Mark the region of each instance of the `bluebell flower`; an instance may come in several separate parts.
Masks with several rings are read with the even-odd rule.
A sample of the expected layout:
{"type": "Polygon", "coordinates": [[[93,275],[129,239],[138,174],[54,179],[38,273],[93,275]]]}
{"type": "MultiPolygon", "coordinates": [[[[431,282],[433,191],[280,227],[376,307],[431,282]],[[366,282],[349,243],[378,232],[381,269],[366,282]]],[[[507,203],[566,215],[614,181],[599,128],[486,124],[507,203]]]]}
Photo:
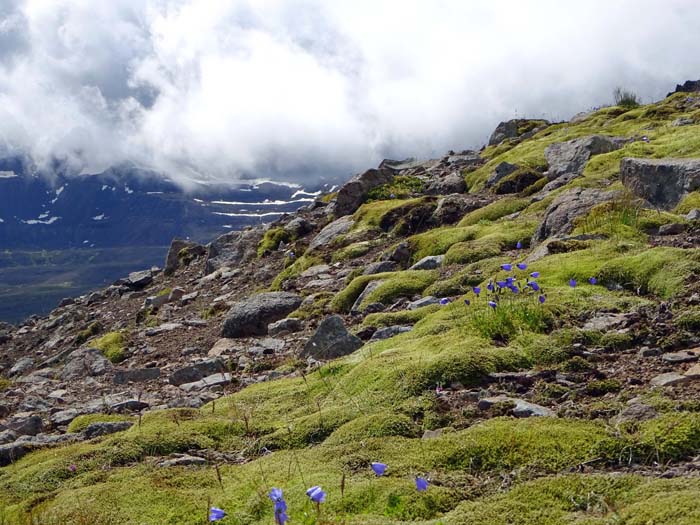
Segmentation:
{"type": "Polygon", "coordinates": [[[569,284],[570,287],[575,288],[577,286],[577,282],[574,278],[570,279],[569,284]]]}
{"type": "Polygon", "coordinates": [[[493,292],[495,288],[492,280],[490,280],[486,287],[490,292],[493,292]]]}
{"type": "Polygon", "coordinates": [[[537,272],[532,272],[530,275],[530,277],[535,278],[539,278],[540,274],[540,272],[535,271],[537,272]]]}
{"type": "Polygon", "coordinates": [[[527,264],[523,263],[518,263],[517,266],[518,269],[522,270],[526,270],[527,268],[527,264]]]}
{"type": "Polygon", "coordinates": [[[506,287],[506,281],[497,281],[496,283],[499,288],[503,288],[506,287]]]}
{"type": "Polygon", "coordinates": [[[320,486],[315,486],[310,488],[306,492],[307,496],[311,499],[312,502],[317,503],[324,503],[326,496],[326,492],[323,491],[320,486]]]}
{"type": "Polygon", "coordinates": [[[471,304],[469,299],[464,299],[464,302],[466,306],[469,306],[471,304]]]}
{"type": "Polygon", "coordinates": [[[295,254],[294,251],[290,251],[288,255],[289,255],[289,258],[295,258],[295,254]]]}
{"type": "Polygon", "coordinates": [[[377,476],[382,476],[385,472],[387,468],[387,465],[382,463],[376,462],[371,462],[371,467],[374,472],[377,476]]]}
{"type": "Polygon", "coordinates": [[[210,510],[209,518],[209,522],[213,522],[218,521],[224,518],[226,515],[225,511],[216,507],[211,507],[210,510]]]}
{"type": "Polygon", "coordinates": [[[416,489],[420,492],[427,491],[428,487],[429,484],[427,480],[421,477],[416,477],[415,481],[416,485],[416,489]]]}
{"type": "Polygon", "coordinates": [[[497,307],[497,303],[493,301],[488,301],[488,304],[490,307],[495,309],[497,307]]]}
{"type": "Polygon", "coordinates": [[[590,279],[589,277],[589,283],[592,285],[596,285],[597,283],[597,279],[595,277],[591,277],[590,279]]]}
{"type": "Polygon", "coordinates": [[[450,300],[447,298],[441,298],[439,302],[442,305],[446,305],[450,303],[450,300]]]}
{"type": "Polygon", "coordinates": [[[520,290],[519,289],[518,287],[512,284],[509,287],[511,291],[515,294],[518,294],[520,290]]]}
{"type": "Polygon", "coordinates": [[[287,508],[287,505],[283,497],[282,490],[277,488],[273,488],[269,494],[270,499],[274,502],[274,513],[275,521],[276,525],[285,525],[289,518],[286,512],[287,508]]]}
{"type": "Polygon", "coordinates": [[[516,249],[520,250],[521,248],[522,250],[522,245],[521,241],[518,241],[516,245],[516,249]]]}
{"type": "Polygon", "coordinates": [[[540,289],[540,287],[537,282],[533,281],[528,282],[528,286],[532,288],[535,291],[539,291],[540,289]]]}
{"type": "Polygon", "coordinates": [[[478,297],[479,296],[481,292],[481,288],[479,287],[474,287],[473,290],[474,294],[478,297]]]}
{"type": "Polygon", "coordinates": [[[541,304],[544,304],[546,299],[544,295],[540,295],[538,299],[541,304]]]}
{"type": "Polygon", "coordinates": [[[512,277],[507,277],[505,282],[507,287],[510,287],[513,283],[515,279],[512,277]]]}
{"type": "Polygon", "coordinates": [[[501,268],[506,271],[511,271],[512,269],[512,264],[503,264],[502,263],[501,268]]]}

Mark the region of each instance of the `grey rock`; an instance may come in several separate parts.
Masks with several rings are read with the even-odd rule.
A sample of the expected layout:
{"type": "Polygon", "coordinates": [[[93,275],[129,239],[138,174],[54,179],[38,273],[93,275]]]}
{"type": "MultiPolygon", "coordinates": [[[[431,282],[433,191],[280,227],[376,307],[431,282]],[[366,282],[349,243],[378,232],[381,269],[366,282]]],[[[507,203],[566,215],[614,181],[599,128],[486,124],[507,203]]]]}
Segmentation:
{"type": "Polygon", "coordinates": [[[681,363],[697,361],[699,356],[699,352],[692,350],[683,350],[675,352],[663,354],[661,357],[662,361],[673,364],[677,363],[681,363]]]}
{"type": "Polygon", "coordinates": [[[647,201],[653,206],[664,209],[670,209],[677,205],[685,195],[700,188],[700,159],[651,159],[625,158],[620,163],[621,179],[625,187],[637,196],[647,201]]]}
{"type": "Polygon", "coordinates": [[[694,119],[686,117],[681,117],[675,120],[670,124],[675,127],[679,127],[691,125],[695,124],[695,123],[694,119]]]}
{"type": "Polygon", "coordinates": [[[662,354],[662,352],[660,348],[654,348],[644,347],[640,349],[638,353],[640,357],[654,357],[658,356],[662,354]]]}
{"type": "Polygon", "coordinates": [[[156,336],[164,333],[176,330],[184,326],[180,323],[170,322],[168,323],[164,323],[158,326],[154,327],[148,328],[143,332],[145,336],[150,337],[156,336]]]}
{"type": "Polygon", "coordinates": [[[432,296],[427,296],[411,302],[407,306],[407,310],[414,310],[426,306],[437,304],[439,305],[440,299],[432,296]]]}
{"type": "Polygon", "coordinates": [[[547,127],[550,123],[544,120],[530,119],[513,119],[499,123],[489,139],[489,145],[497,145],[507,139],[523,139],[530,136],[547,127]],[[524,128],[530,130],[525,133],[518,131],[524,128]]]}
{"type": "Polygon", "coordinates": [[[546,175],[549,179],[553,180],[565,174],[574,174],[581,175],[589,159],[595,155],[611,152],[620,148],[625,144],[625,139],[611,137],[599,135],[594,135],[575,139],[565,142],[552,144],[545,149],[545,157],[548,163],[548,168],[546,175]]]}
{"type": "Polygon", "coordinates": [[[362,340],[348,332],[340,316],[335,315],[326,318],[321,322],[315,333],[307,342],[301,354],[302,357],[311,357],[315,359],[332,359],[349,354],[360,348],[363,344],[362,340]]]}
{"type": "Polygon", "coordinates": [[[130,382],[139,383],[154,380],[159,378],[161,372],[159,368],[154,367],[152,368],[139,368],[118,370],[114,372],[113,381],[116,384],[126,384],[130,382]]]}
{"type": "Polygon", "coordinates": [[[673,92],[668,93],[667,98],[675,93],[691,93],[700,91],[700,80],[687,80],[682,84],[678,84],[673,92]]]}
{"type": "Polygon", "coordinates": [[[110,409],[115,412],[137,412],[146,409],[151,405],[149,403],[135,399],[128,399],[130,400],[120,401],[115,403],[110,406],[110,409]]]}
{"type": "Polygon", "coordinates": [[[336,197],[330,206],[331,213],[338,217],[354,213],[360,206],[363,202],[368,192],[374,188],[392,182],[394,178],[393,171],[389,169],[371,169],[354,177],[340,188],[336,197]]]}
{"type": "Polygon", "coordinates": [[[326,274],[331,271],[330,265],[324,264],[320,264],[311,267],[301,273],[300,276],[302,278],[309,278],[316,277],[323,274],[326,274]]]}
{"type": "Polygon", "coordinates": [[[90,294],[89,295],[87,299],[87,305],[89,306],[94,305],[104,300],[106,295],[101,292],[97,291],[90,294]]]}
{"type": "Polygon", "coordinates": [[[0,445],[2,445],[13,442],[19,437],[17,433],[9,429],[0,431],[0,445]]]}
{"type": "Polygon", "coordinates": [[[346,233],[353,227],[354,223],[351,216],[346,216],[338,219],[325,226],[311,241],[308,250],[311,251],[331,245],[336,238],[346,233]]]}
{"type": "Polygon", "coordinates": [[[299,238],[304,236],[314,230],[315,225],[311,223],[305,219],[301,217],[296,217],[285,224],[284,229],[293,235],[294,237],[299,238]]]}
{"type": "Polygon", "coordinates": [[[451,194],[444,197],[439,200],[436,208],[431,217],[431,222],[437,225],[446,224],[451,224],[459,220],[468,213],[484,206],[492,201],[492,197],[482,194],[451,194]]]}
{"type": "Polygon", "coordinates": [[[23,357],[18,359],[9,371],[9,376],[21,375],[25,373],[31,369],[33,365],[33,360],[28,357],[23,357]]]}
{"type": "Polygon", "coordinates": [[[193,456],[186,454],[175,454],[172,459],[164,460],[158,463],[158,466],[165,468],[169,467],[192,466],[201,466],[206,465],[207,462],[206,459],[197,456],[193,456]]]}
{"type": "Polygon", "coordinates": [[[83,348],[72,352],[68,355],[66,363],[60,373],[60,379],[67,381],[82,378],[86,376],[97,376],[102,375],[109,371],[112,367],[111,363],[105,358],[99,349],[93,348],[83,348]]]}
{"type": "Polygon", "coordinates": [[[64,409],[53,414],[49,418],[49,420],[53,426],[63,426],[67,425],[77,417],[83,413],[83,412],[75,408],[64,409]]]}
{"type": "Polygon", "coordinates": [[[440,437],[443,433],[443,429],[438,429],[434,430],[425,430],[422,436],[422,439],[435,439],[440,437]]]}
{"type": "Polygon", "coordinates": [[[695,221],[700,220],[700,210],[696,209],[693,209],[684,217],[688,220],[695,221]]]}
{"type": "Polygon", "coordinates": [[[662,225],[659,229],[659,235],[663,236],[670,235],[676,235],[684,232],[686,228],[686,225],[682,223],[673,223],[667,224],[662,225]]]}
{"type": "Polygon", "coordinates": [[[151,270],[144,270],[142,271],[134,272],[130,273],[125,283],[128,287],[135,290],[139,290],[145,288],[153,282],[153,275],[151,270]]]}
{"type": "Polygon", "coordinates": [[[658,386],[662,387],[671,386],[681,385],[691,382],[692,378],[673,372],[669,372],[671,373],[666,373],[655,376],[649,383],[653,386],[658,386]]]}
{"type": "Polygon", "coordinates": [[[133,423],[129,421],[122,421],[118,422],[98,422],[90,424],[83,430],[82,435],[84,439],[90,439],[123,431],[128,429],[133,426],[133,423]]]}
{"type": "Polygon", "coordinates": [[[355,314],[363,312],[362,305],[369,296],[373,292],[381,286],[385,281],[380,279],[379,279],[368,282],[363,291],[357,298],[351,308],[351,313],[355,314]]]}
{"type": "Polygon", "coordinates": [[[506,162],[501,162],[495,167],[494,171],[487,180],[485,186],[487,188],[492,188],[499,182],[506,177],[519,169],[520,166],[506,162]]]}
{"type": "Polygon", "coordinates": [[[26,416],[17,414],[12,418],[5,422],[5,426],[20,436],[27,435],[33,436],[39,433],[43,430],[43,422],[40,416],[36,415],[30,415],[26,416]]]}
{"type": "Polygon", "coordinates": [[[467,188],[466,182],[463,176],[458,172],[452,172],[444,176],[434,178],[426,185],[425,193],[432,195],[439,195],[458,194],[466,192],[467,188]]]}
{"type": "Polygon", "coordinates": [[[621,411],[621,413],[615,418],[615,422],[619,424],[629,422],[645,421],[646,420],[652,419],[657,416],[657,411],[651,406],[638,402],[634,402],[621,411]]]}
{"type": "Polygon", "coordinates": [[[585,323],[583,327],[584,330],[591,330],[606,331],[621,327],[629,320],[629,316],[625,314],[601,314],[592,318],[585,323]]]}
{"type": "Polygon", "coordinates": [[[388,253],[386,259],[392,261],[396,262],[400,265],[407,264],[411,256],[411,252],[409,244],[406,242],[401,242],[393,248],[393,250],[388,253]]]}
{"type": "Polygon", "coordinates": [[[166,257],[164,268],[164,275],[170,275],[178,269],[184,261],[182,255],[186,253],[190,256],[202,256],[207,252],[205,247],[194,242],[178,239],[174,239],[171,244],[166,257]]]}
{"type": "Polygon", "coordinates": [[[412,270],[431,270],[436,269],[442,266],[444,259],[444,255],[437,255],[435,256],[427,256],[423,258],[417,262],[408,269],[412,270]]]}
{"type": "Polygon", "coordinates": [[[387,339],[393,337],[397,335],[411,331],[413,327],[409,326],[394,325],[394,326],[385,327],[377,329],[372,336],[370,341],[375,341],[387,339]]]}
{"type": "Polygon", "coordinates": [[[281,335],[293,333],[297,332],[302,330],[303,326],[301,320],[294,318],[286,318],[275,322],[268,325],[268,333],[271,335],[281,335]]]}
{"type": "Polygon", "coordinates": [[[25,455],[28,451],[27,447],[21,444],[13,443],[8,444],[0,445],[0,466],[5,466],[10,464],[16,461],[25,455]]]}
{"type": "Polygon", "coordinates": [[[198,381],[187,383],[180,385],[181,389],[187,392],[208,388],[227,385],[231,383],[232,377],[231,373],[218,373],[206,377],[198,381]]]}
{"type": "Polygon", "coordinates": [[[500,396],[481,398],[478,403],[478,409],[483,411],[488,410],[496,404],[505,403],[511,403],[515,405],[512,411],[513,415],[520,418],[533,417],[555,417],[556,415],[551,409],[516,398],[512,398],[502,395],[500,396]]]}
{"type": "Polygon", "coordinates": [[[590,189],[576,188],[560,194],[546,209],[543,221],[538,227],[532,239],[534,244],[550,237],[562,236],[571,232],[574,226],[574,220],[588,213],[596,205],[612,200],[617,196],[616,192],[605,191],[597,189],[590,189]]]}
{"type": "Polygon", "coordinates": [[[176,370],[169,377],[169,383],[173,385],[178,386],[183,384],[195,382],[212,375],[226,372],[227,368],[223,360],[214,358],[201,361],[176,370]]]}
{"type": "Polygon", "coordinates": [[[284,318],[299,307],[303,301],[299,295],[287,292],[267,292],[252,296],[246,300],[235,303],[227,313],[222,332],[222,337],[231,338],[259,335],[265,335],[267,331],[267,326],[271,323],[284,318]]]}
{"type": "Polygon", "coordinates": [[[254,229],[230,232],[219,237],[207,246],[207,252],[205,266],[205,273],[209,274],[221,268],[226,267],[235,268],[244,264],[254,259],[257,255],[257,247],[264,233],[260,227],[254,229]]]}
{"type": "Polygon", "coordinates": [[[379,261],[377,262],[373,262],[366,266],[363,272],[363,275],[372,275],[380,273],[394,272],[399,268],[398,264],[394,261],[379,261]]]}
{"type": "Polygon", "coordinates": [[[157,309],[161,307],[169,302],[169,298],[167,294],[165,295],[161,295],[151,296],[147,297],[144,301],[144,307],[148,308],[149,307],[155,308],[157,309]]]}

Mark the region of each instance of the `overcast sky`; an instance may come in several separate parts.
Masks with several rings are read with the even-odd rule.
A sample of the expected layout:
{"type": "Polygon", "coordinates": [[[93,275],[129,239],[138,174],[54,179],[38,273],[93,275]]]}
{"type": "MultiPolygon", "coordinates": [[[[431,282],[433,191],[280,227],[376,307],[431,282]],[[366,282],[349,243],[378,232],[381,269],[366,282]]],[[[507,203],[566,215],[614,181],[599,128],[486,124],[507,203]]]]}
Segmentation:
{"type": "Polygon", "coordinates": [[[661,98],[679,82],[700,77],[700,11],[697,0],[589,0],[578,2],[555,0],[199,0],[0,0],[0,151],[28,153],[40,166],[57,157],[69,161],[79,172],[97,172],[125,160],[155,167],[183,181],[200,178],[236,179],[243,177],[312,180],[325,176],[345,176],[377,164],[383,157],[434,156],[451,149],[479,148],[499,121],[516,117],[567,118],[580,111],[609,103],[616,85],[634,90],[645,102],[661,98]]]}

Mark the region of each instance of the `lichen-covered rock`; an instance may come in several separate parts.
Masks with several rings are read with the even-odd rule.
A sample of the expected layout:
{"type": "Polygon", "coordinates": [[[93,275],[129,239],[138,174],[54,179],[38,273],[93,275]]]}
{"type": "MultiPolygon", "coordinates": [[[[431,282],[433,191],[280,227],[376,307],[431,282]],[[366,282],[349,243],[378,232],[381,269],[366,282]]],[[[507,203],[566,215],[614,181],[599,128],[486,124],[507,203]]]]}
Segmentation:
{"type": "Polygon", "coordinates": [[[354,224],[354,222],[350,216],[342,217],[332,222],[326,226],[314,237],[309,246],[308,250],[310,251],[330,245],[337,237],[346,233],[351,229],[354,224]]]}
{"type": "Polygon", "coordinates": [[[204,255],[207,252],[205,247],[193,242],[179,239],[174,239],[171,244],[166,257],[164,268],[164,275],[171,275],[180,265],[185,263],[195,257],[204,255]]]}
{"type": "Polygon", "coordinates": [[[368,192],[374,188],[391,182],[394,176],[392,170],[379,168],[381,169],[370,169],[354,177],[340,188],[336,197],[329,207],[329,211],[336,216],[339,217],[354,213],[362,204],[368,192]]]}
{"type": "Polygon", "coordinates": [[[445,195],[457,193],[462,193],[466,192],[467,188],[466,182],[460,173],[455,171],[443,176],[431,179],[426,188],[426,193],[432,195],[445,195]]]}
{"type": "Polygon", "coordinates": [[[61,379],[65,381],[82,378],[86,376],[98,376],[104,374],[113,368],[111,364],[104,356],[100,350],[95,348],[84,348],[75,351],[68,355],[67,360],[60,374],[61,379]]]}
{"type": "Polygon", "coordinates": [[[301,305],[302,299],[299,295],[287,292],[265,292],[248,298],[233,305],[226,316],[222,331],[222,337],[232,338],[267,334],[267,328],[269,324],[285,317],[301,305]]]}
{"type": "Polygon", "coordinates": [[[219,237],[208,245],[205,266],[205,273],[209,274],[221,268],[226,267],[234,268],[252,260],[257,256],[257,247],[264,233],[261,228],[252,228],[252,229],[230,232],[219,237]]]}
{"type": "Polygon", "coordinates": [[[216,358],[210,358],[192,364],[174,371],[169,377],[169,383],[176,386],[201,380],[205,377],[218,373],[222,373],[228,371],[223,360],[216,358]]]}
{"type": "Polygon", "coordinates": [[[647,201],[654,206],[663,209],[670,209],[677,205],[686,194],[700,189],[700,159],[650,159],[624,158],[620,164],[621,179],[625,187],[637,196],[647,201]]]}
{"type": "Polygon", "coordinates": [[[499,123],[490,137],[489,141],[489,145],[497,145],[507,139],[515,139],[513,138],[523,139],[527,138],[544,129],[549,126],[549,122],[545,120],[533,119],[513,119],[499,123]]]}
{"type": "Polygon", "coordinates": [[[423,258],[417,262],[408,269],[412,270],[431,270],[436,269],[442,266],[445,256],[443,255],[436,255],[434,256],[427,256],[423,258]]]}
{"type": "Polygon", "coordinates": [[[551,181],[566,174],[581,175],[588,161],[592,156],[610,152],[620,148],[625,144],[625,139],[600,135],[594,135],[552,144],[545,149],[545,155],[548,165],[546,175],[551,181]]]}
{"type": "Polygon", "coordinates": [[[335,315],[326,318],[320,324],[316,332],[307,342],[301,354],[302,357],[311,357],[315,359],[324,360],[337,358],[351,353],[363,346],[362,340],[348,332],[340,316],[335,315]]]}

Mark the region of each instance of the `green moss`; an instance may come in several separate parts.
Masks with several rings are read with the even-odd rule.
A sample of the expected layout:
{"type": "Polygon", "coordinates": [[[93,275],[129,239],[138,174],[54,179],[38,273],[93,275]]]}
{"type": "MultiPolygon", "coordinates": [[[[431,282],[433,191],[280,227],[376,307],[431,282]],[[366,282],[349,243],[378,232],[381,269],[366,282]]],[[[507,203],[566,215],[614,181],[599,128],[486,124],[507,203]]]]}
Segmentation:
{"type": "Polygon", "coordinates": [[[77,433],[81,432],[90,425],[94,423],[112,422],[133,421],[133,417],[116,414],[109,414],[100,413],[96,414],[91,414],[81,415],[75,418],[67,427],[67,432],[72,433],[77,433]]]}
{"type": "Polygon", "coordinates": [[[441,308],[440,305],[431,305],[411,310],[406,310],[394,312],[388,312],[376,313],[367,315],[363,321],[363,326],[371,326],[379,328],[397,325],[412,325],[423,319],[428,315],[435,312],[441,308]]]}
{"type": "Polygon", "coordinates": [[[616,393],[620,391],[623,385],[618,380],[612,379],[604,379],[602,380],[598,380],[590,381],[586,386],[586,394],[593,396],[602,396],[609,393],[616,393]]]}
{"type": "Polygon", "coordinates": [[[675,320],[676,325],[686,330],[692,331],[696,331],[700,330],[700,309],[695,308],[690,310],[682,312],[675,320]]]}
{"type": "Polygon", "coordinates": [[[488,205],[478,209],[466,215],[458,224],[459,227],[463,227],[477,224],[484,220],[493,221],[522,210],[526,208],[531,200],[524,198],[507,197],[496,201],[488,205]]]}
{"type": "Polygon", "coordinates": [[[388,200],[393,198],[398,199],[409,197],[416,194],[421,194],[424,188],[424,184],[422,180],[417,177],[409,176],[396,176],[392,182],[372,189],[367,193],[366,202],[388,200]]]}
{"type": "Polygon", "coordinates": [[[336,295],[331,304],[331,308],[337,312],[349,312],[352,306],[369,282],[377,280],[384,280],[382,284],[367,297],[365,304],[373,302],[388,302],[398,297],[411,295],[420,293],[437,279],[437,271],[408,271],[391,272],[369,275],[362,275],[354,278],[346,288],[336,295]]]}
{"type": "Polygon", "coordinates": [[[312,317],[318,317],[322,316],[326,313],[327,307],[334,295],[332,292],[322,292],[311,297],[312,301],[307,301],[287,317],[295,318],[303,320],[312,317]]]}
{"type": "Polygon", "coordinates": [[[421,198],[381,200],[370,202],[362,205],[355,213],[353,217],[355,221],[354,230],[358,230],[378,228],[387,231],[393,227],[398,223],[400,218],[407,214],[412,210],[420,206],[430,199],[422,197],[421,198]]]}
{"type": "Polygon", "coordinates": [[[100,350],[107,359],[114,363],[118,363],[122,361],[126,358],[125,352],[126,342],[124,336],[121,332],[110,332],[95,340],[90,345],[100,350]]]}
{"type": "Polygon", "coordinates": [[[167,296],[172,292],[172,288],[168,287],[166,287],[158,292],[157,295],[158,297],[167,296]]]}
{"type": "Polygon", "coordinates": [[[418,428],[412,420],[404,415],[387,413],[389,414],[377,414],[369,416],[361,416],[345,424],[336,430],[325,442],[329,445],[334,445],[346,443],[357,443],[370,438],[378,438],[392,436],[415,437],[418,435],[418,428]]]}
{"type": "Polygon", "coordinates": [[[696,191],[690,193],[686,195],[673,211],[679,214],[685,214],[689,213],[692,209],[700,209],[700,192],[696,191]]]}
{"type": "Polygon", "coordinates": [[[334,252],[332,256],[332,262],[340,262],[354,259],[366,255],[372,248],[374,244],[370,241],[363,241],[351,244],[334,252]]]}
{"type": "Polygon", "coordinates": [[[302,255],[295,260],[291,265],[287,267],[275,277],[270,287],[274,291],[280,290],[283,282],[289,279],[297,277],[304,271],[311,267],[322,263],[323,262],[320,258],[308,255],[302,255]]]}
{"type": "Polygon", "coordinates": [[[0,377],[0,391],[3,391],[8,389],[12,386],[12,382],[8,379],[3,377],[0,377]]]}
{"type": "Polygon", "coordinates": [[[77,335],[75,340],[75,344],[79,346],[81,345],[91,338],[98,334],[102,329],[101,324],[97,321],[95,321],[77,335]]]}
{"type": "Polygon", "coordinates": [[[258,245],[257,252],[259,257],[268,251],[276,251],[282,241],[287,244],[295,240],[295,236],[288,230],[282,227],[275,227],[267,230],[258,245]]]}

